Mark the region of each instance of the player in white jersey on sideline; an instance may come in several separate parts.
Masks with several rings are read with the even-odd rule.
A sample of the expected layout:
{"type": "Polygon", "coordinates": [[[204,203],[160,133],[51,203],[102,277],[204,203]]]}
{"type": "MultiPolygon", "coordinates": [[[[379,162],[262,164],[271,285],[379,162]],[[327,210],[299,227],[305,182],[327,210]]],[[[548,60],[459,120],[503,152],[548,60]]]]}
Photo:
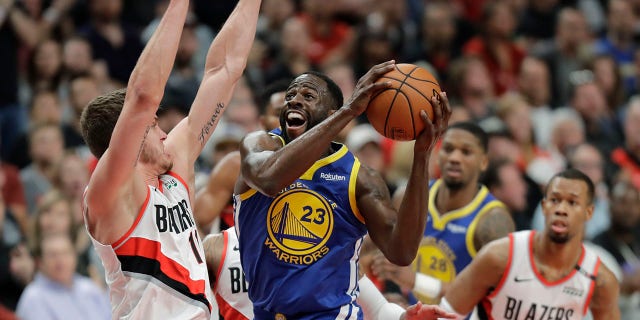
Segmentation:
{"type": "Polygon", "coordinates": [[[113,317],[117,319],[208,319],[218,317],[218,309],[209,284],[203,249],[193,220],[194,163],[212,133],[230,100],[234,87],[242,75],[254,38],[261,0],[240,0],[211,45],[206,60],[202,82],[187,116],[168,135],[158,127],[156,113],[175,59],[189,5],[189,0],[171,0],[161,21],[142,53],[131,75],[127,87],[96,98],[85,109],[81,118],[82,134],[92,152],[99,160],[85,194],[85,220],[94,245],[103,262],[109,287],[113,317]]]}
{"type": "Polygon", "coordinates": [[[568,169],[553,176],[547,186],[542,204],[546,227],[542,232],[524,231],[513,233],[507,237],[490,242],[454,281],[441,302],[441,306],[462,316],[470,311],[480,302],[480,318],[517,320],[526,319],[557,319],[561,320],[580,319],[590,310],[594,319],[620,320],[620,312],[617,304],[619,291],[618,282],[610,270],[600,263],[596,253],[582,244],[585,224],[593,214],[594,185],[586,175],[576,169],[568,169]]]}
{"type": "MultiPolygon", "coordinates": [[[[248,288],[240,261],[239,244],[235,229],[231,227],[218,234],[209,235],[203,240],[207,265],[209,272],[211,284],[219,306],[221,316],[226,320],[245,320],[254,318],[253,306],[248,296],[248,288]]],[[[446,312],[437,306],[419,303],[410,307],[406,311],[397,304],[389,303],[375,286],[371,280],[364,275],[359,279],[360,294],[356,301],[362,306],[365,320],[434,320],[439,318],[452,319],[456,315],[446,312]]]]}

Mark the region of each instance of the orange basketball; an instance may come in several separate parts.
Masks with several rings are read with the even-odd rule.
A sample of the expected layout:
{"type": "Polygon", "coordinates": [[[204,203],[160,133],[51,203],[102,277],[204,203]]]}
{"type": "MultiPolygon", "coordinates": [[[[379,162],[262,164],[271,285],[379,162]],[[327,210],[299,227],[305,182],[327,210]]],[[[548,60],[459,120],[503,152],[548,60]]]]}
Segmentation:
{"type": "Polygon", "coordinates": [[[391,87],[387,88],[373,96],[366,111],[369,121],[379,133],[391,139],[404,141],[416,139],[424,128],[424,124],[419,114],[421,110],[425,110],[431,120],[433,117],[433,110],[429,101],[435,94],[438,98],[441,90],[437,80],[429,71],[412,64],[397,64],[395,69],[383,75],[377,82],[388,81],[392,83],[391,87]]]}

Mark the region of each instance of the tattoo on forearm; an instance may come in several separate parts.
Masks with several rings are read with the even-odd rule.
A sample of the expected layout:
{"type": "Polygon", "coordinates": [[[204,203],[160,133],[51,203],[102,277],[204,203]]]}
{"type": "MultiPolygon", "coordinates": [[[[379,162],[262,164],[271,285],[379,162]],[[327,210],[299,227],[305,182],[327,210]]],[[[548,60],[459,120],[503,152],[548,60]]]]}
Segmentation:
{"type": "Polygon", "coordinates": [[[136,166],[143,150],[146,139],[150,130],[152,126],[147,126],[138,152],[134,165],[134,167],[136,166]]]}
{"type": "Polygon", "coordinates": [[[212,130],[213,125],[214,126],[215,122],[222,111],[225,107],[226,106],[222,103],[218,103],[214,112],[210,119],[207,122],[202,129],[198,139],[200,141],[201,145],[205,144],[207,139],[206,138],[212,130]]]}
{"type": "Polygon", "coordinates": [[[506,236],[511,232],[515,231],[515,227],[510,217],[505,214],[494,212],[487,212],[486,216],[482,217],[475,232],[474,239],[475,239],[474,244],[478,252],[483,246],[492,241],[506,236]]]}

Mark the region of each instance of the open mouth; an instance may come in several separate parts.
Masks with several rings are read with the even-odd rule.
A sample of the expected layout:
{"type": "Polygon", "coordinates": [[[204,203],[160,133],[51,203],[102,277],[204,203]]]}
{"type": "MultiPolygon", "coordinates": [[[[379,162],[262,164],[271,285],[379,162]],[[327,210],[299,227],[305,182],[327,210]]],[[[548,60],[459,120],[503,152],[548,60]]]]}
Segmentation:
{"type": "Polygon", "coordinates": [[[287,127],[294,129],[298,128],[303,127],[306,125],[307,121],[305,117],[301,113],[293,111],[290,111],[286,116],[286,121],[287,127]]]}
{"type": "Polygon", "coordinates": [[[552,231],[556,232],[557,233],[563,233],[567,232],[568,228],[568,226],[566,222],[561,220],[556,220],[552,222],[551,227],[552,231]]]}

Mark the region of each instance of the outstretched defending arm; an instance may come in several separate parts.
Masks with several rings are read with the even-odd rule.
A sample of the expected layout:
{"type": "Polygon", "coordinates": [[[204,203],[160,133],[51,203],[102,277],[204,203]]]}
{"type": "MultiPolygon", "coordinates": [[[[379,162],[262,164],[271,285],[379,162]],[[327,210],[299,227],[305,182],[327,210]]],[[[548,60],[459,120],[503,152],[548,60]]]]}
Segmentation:
{"type": "Polygon", "coordinates": [[[181,175],[189,177],[193,171],[193,164],[216,127],[231,98],[235,85],[241,77],[246,65],[248,56],[254,39],[261,0],[240,0],[222,28],[210,46],[206,60],[203,79],[191,108],[188,116],[184,119],[172,130],[167,139],[167,146],[174,151],[174,171],[181,175]]]}
{"type": "Polygon", "coordinates": [[[105,215],[119,211],[114,208],[117,199],[126,194],[133,194],[133,202],[138,205],[143,203],[147,191],[143,188],[132,189],[133,173],[147,133],[152,129],[156,112],[163,95],[165,86],[174,62],[188,7],[188,0],[172,0],[157,28],[141,55],[133,71],[129,80],[122,110],[111,136],[109,147],[100,159],[94,173],[91,178],[86,198],[89,211],[90,219],[101,218],[105,215]]]}

